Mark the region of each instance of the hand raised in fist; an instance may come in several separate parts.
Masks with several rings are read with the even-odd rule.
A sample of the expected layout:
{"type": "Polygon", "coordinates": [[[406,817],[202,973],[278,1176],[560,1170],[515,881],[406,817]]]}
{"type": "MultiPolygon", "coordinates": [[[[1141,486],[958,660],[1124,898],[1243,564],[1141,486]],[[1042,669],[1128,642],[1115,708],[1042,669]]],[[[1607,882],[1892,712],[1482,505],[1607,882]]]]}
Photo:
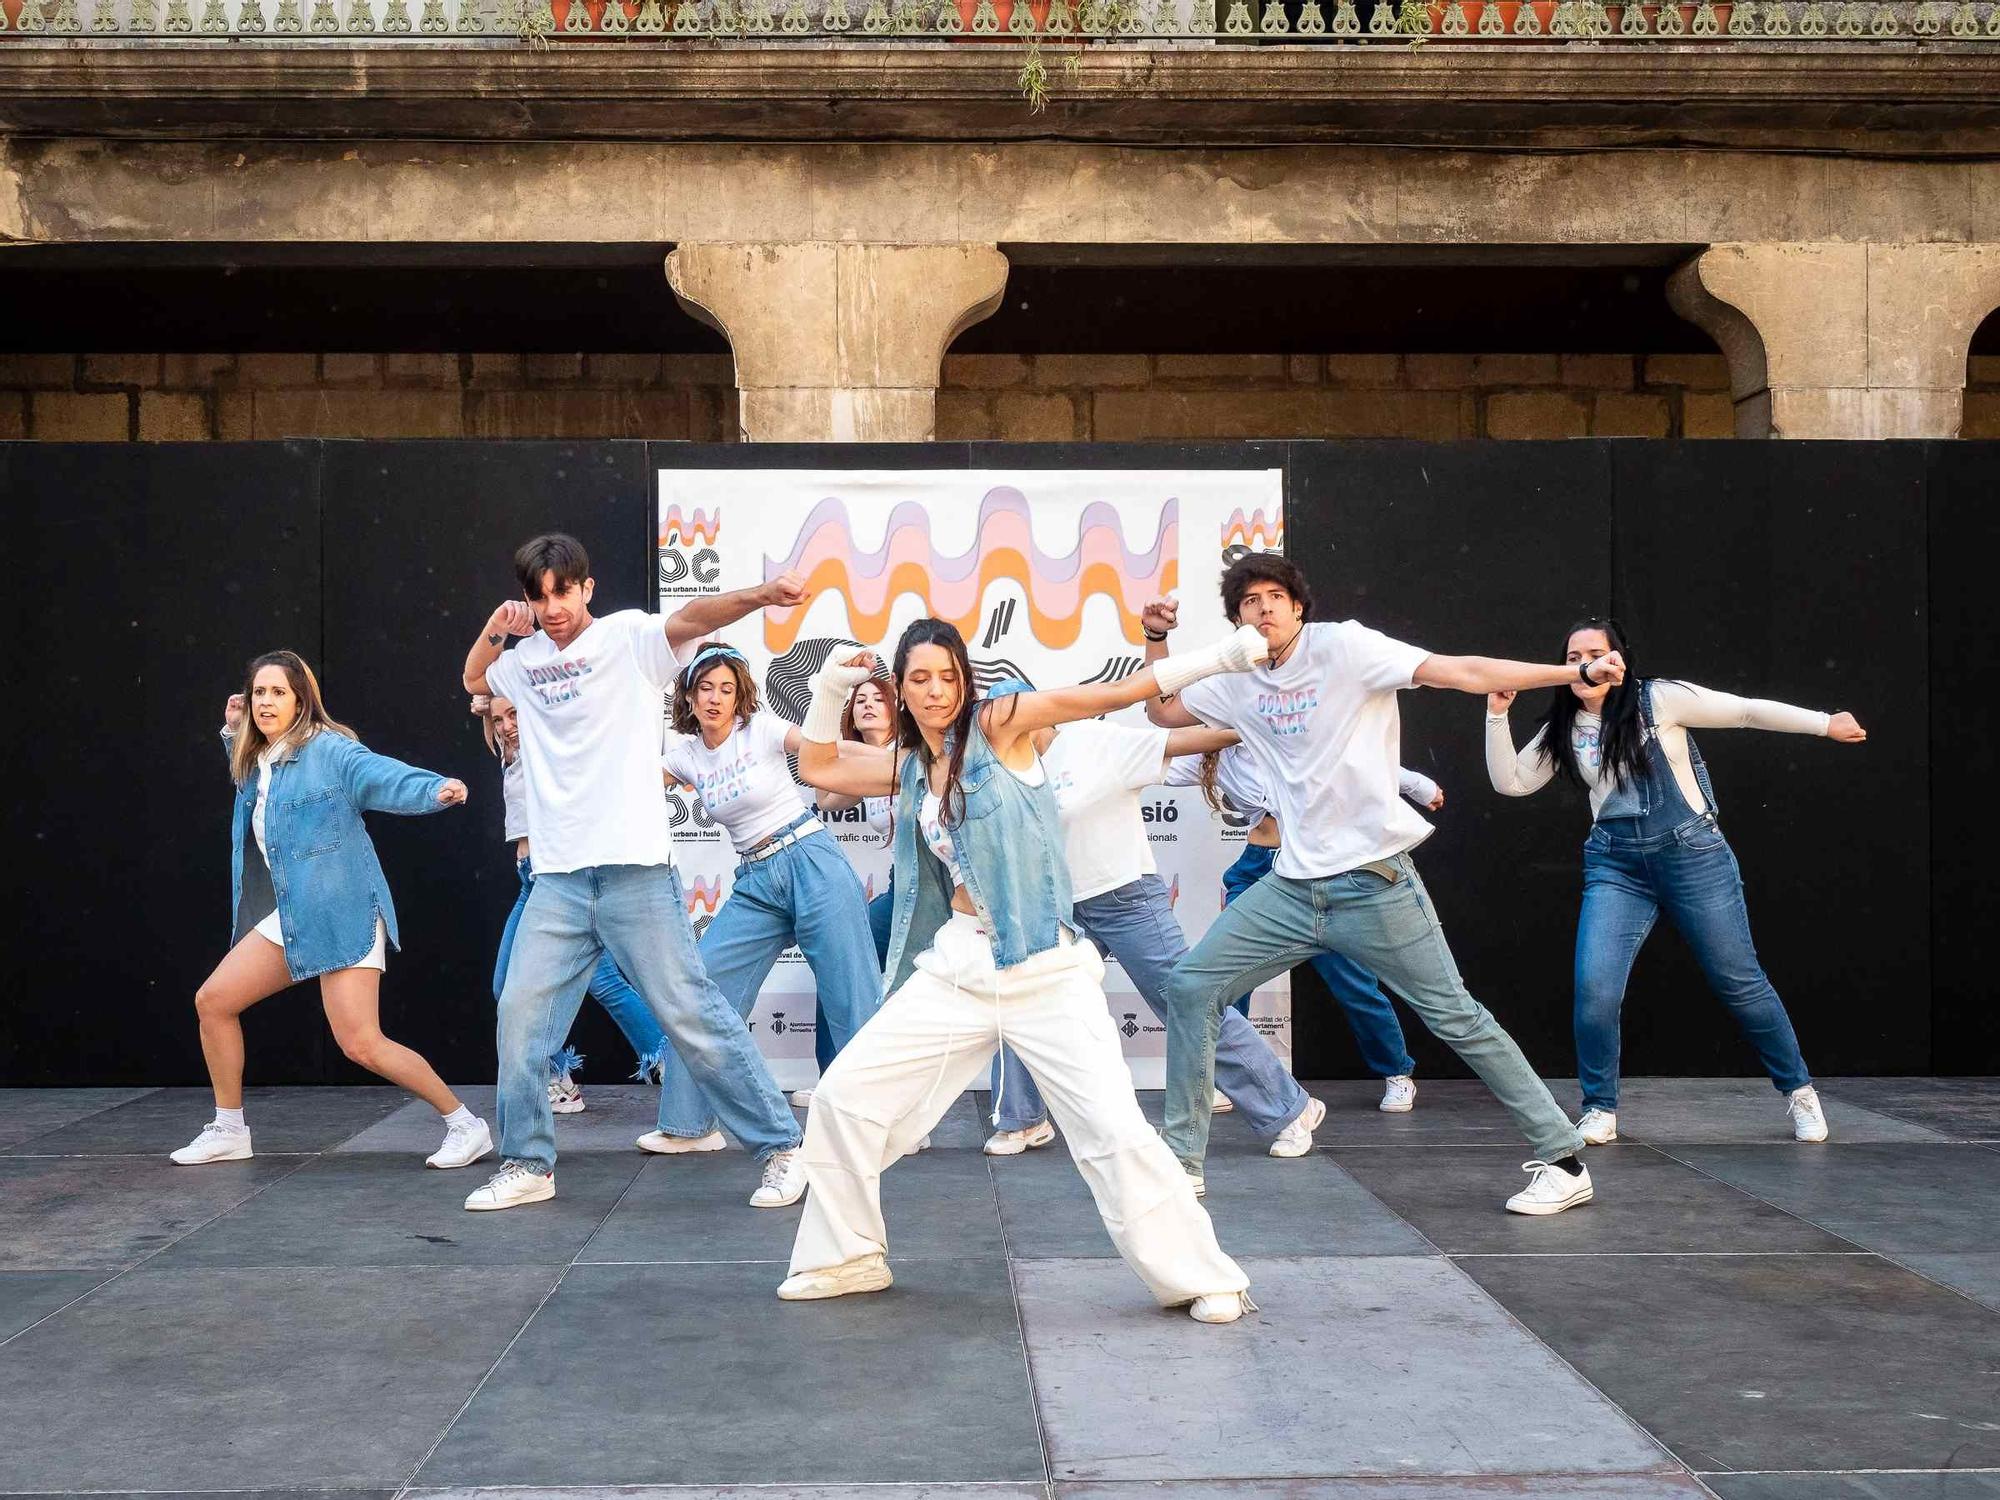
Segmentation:
{"type": "Polygon", "coordinates": [[[224,726],[226,731],[235,732],[240,728],[246,709],[246,701],[243,694],[237,693],[229,696],[225,704],[224,726]]]}
{"type": "Polygon", "coordinates": [[[489,619],[486,635],[491,644],[500,644],[495,638],[508,635],[525,636],[533,634],[537,626],[532,608],[525,600],[511,599],[498,606],[489,619]]]}
{"type": "Polygon", "coordinates": [[[803,604],[807,598],[807,590],[805,578],[795,571],[788,571],[764,583],[763,590],[766,607],[793,607],[803,604]]]}
{"type": "Polygon", "coordinates": [[[1838,711],[1830,717],[1827,733],[1828,737],[1842,743],[1861,743],[1866,741],[1867,733],[1849,711],[1838,711]]]}
{"type": "Polygon", "coordinates": [[[1505,716],[1509,711],[1512,703],[1518,695],[1517,690],[1505,690],[1487,694],[1487,710],[1490,715],[1505,716]]]}
{"type": "Polygon", "coordinates": [[[1162,597],[1146,602],[1141,611],[1142,630],[1154,636],[1160,636],[1173,630],[1177,626],[1178,600],[1168,597],[1162,597]]]}
{"type": "Polygon", "coordinates": [[[1617,686],[1624,681],[1626,670],[1622,655],[1615,650],[1595,659],[1586,664],[1585,674],[1593,685],[1606,685],[1617,686]]]}

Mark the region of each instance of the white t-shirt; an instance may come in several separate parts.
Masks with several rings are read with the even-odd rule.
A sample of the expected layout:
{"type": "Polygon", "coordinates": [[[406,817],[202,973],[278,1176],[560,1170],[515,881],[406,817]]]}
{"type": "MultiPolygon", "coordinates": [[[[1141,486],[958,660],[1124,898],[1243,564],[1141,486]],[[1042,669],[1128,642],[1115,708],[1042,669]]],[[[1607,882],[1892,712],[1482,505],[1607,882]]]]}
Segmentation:
{"type": "Polygon", "coordinates": [[[740,854],[809,811],[800,787],[791,775],[784,746],[791,724],[773,713],[757,712],[746,725],[737,725],[719,747],[711,750],[698,734],[669,733],[660,765],[697,790],[711,817],[725,829],[740,854]]]}
{"type": "Polygon", "coordinates": [[[503,765],[503,838],[511,844],[529,836],[527,781],[524,760],[518,750],[513,759],[503,765]]]}
{"type": "Polygon", "coordinates": [[[867,824],[873,830],[886,833],[892,829],[896,798],[887,796],[862,798],[863,808],[867,824]]]}
{"type": "MultiPolygon", "coordinates": [[[[1274,814],[1272,803],[1253,760],[1238,744],[1220,751],[1215,782],[1225,804],[1238,813],[1258,820],[1274,814]]],[[[1440,792],[1437,782],[1405,766],[1399,770],[1399,793],[1422,806],[1428,806],[1440,792]]],[[[1185,755],[1171,761],[1161,784],[1172,787],[1199,786],[1202,755],[1185,755]]]]}
{"type": "Polygon", "coordinates": [[[1272,868],[1280,877],[1304,880],[1326,878],[1405,852],[1430,835],[1431,827],[1399,794],[1400,717],[1395,692],[1414,686],[1414,673],[1431,653],[1351,621],[1307,624],[1283,665],[1217,675],[1191,684],[1180,696],[1186,708],[1207,724],[1235,729],[1267,788],[1285,840],[1272,868]]]}
{"type": "Polygon", "coordinates": [[[272,752],[268,749],[259,754],[257,761],[257,791],[252,814],[252,830],[259,853],[268,868],[269,862],[266,837],[266,815],[268,796],[272,775],[272,752]]]}
{"type": "Polygon", "coordinates": [[[1158,782],[1164,771],[1167,731],[1149,726],[1141,728],[1092,720],[1068,724],[1061,729],[1043,759],[1060,810],[1074,900],[1080,902],[1157,871],[1141,814],[1139,791],[1158,782]]]}
{"type": "Polygon", "coordinates": [[[936,792],[927,788],[920,802],[918,818],[919,829],[930,851],[944,864],[954,889],[965,884],[956,860],[955,847],[950,831],[942,822],[941,800],[936,792]]]}
{"type": "Polygon", "coordinates": [[[671,826],[658,764],[663,730],[663,698],[677,667],[660,618],[639,609],[594,618],[566,649],[559,650],[542,631],[527,637],[486,669],[489,692],[515,702],[527,782],[528,827],[537,874],[563,873],[609,865],[659,866],[672,863],[671,826]]]}

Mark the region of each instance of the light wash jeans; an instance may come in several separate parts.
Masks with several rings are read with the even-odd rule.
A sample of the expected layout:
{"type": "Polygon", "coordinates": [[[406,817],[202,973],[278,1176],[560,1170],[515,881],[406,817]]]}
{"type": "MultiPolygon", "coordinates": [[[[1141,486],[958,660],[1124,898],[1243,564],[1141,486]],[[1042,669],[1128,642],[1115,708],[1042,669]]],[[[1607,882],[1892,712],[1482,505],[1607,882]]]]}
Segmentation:
{"type": "Polygon", "coordinates": [[[1372,866],[1309,882],[1268,875],[1226,909],[1174,971],[1168,985],[1168,1043],[1164,1135],[1187,1170],[1199,1175],[1205,1157],[1218,1033],[1234,996],[1321,952],[1340,951],[1377,974],[1488,1084],[1541,1159],[1554,1160],[1582,1150],[1583,1141],[1506,1031],[1466,990],[1414,863],[1406,853],[1372,866]]]}
{"type": "MultiPolygon", "coordinates": [[[[894,888],[892,877],[886,890],[868,902],[867,909],[875,953],[878,976],[886,965],[888,945],[893,921],[894,888]]],[[[828,1024],[823,1002],[816,1004],[815,1059],[819,1072],[823,1075],[835,1055],[831,1029],[828,1024]]]]}
{"type": "Polygon", "coordinates": [[[1788,1093],[1812,1082],[1789,1016],[1764,971],[1752,943],[1738,862],[1713,817],[1697,817],[1663,836],[1632,840],[1599,823],[1584,843],[1584,896],[1576,941],[1574,1026],[1583,1106],[1615,1111],[1619,1098],[1620,1015],[1633,960],[1663,910],[1688,944],[1714,991],[1731,1012],[1778,1090],[1788,1093]]]}
{"type": "MultiPolygon", "coordinates": [[[[659,1065],[665,1036],[647,1006],[607,954],[601,956],[587,983],[587,994],[608,1013],[632,1047],[638,1064],[635,1078],[645,1078],[659,1065]]],[[[530,858],[516,861],[521,889],[504,925],[496,958],[492,989],[496,1005],[502,995],[517,928],[535,882],[530,858]]]]}
{"type": "MultiPolygon", "coordinates": [[[[1167,977],[1188,949],[1164,882],[1154,873],[1075,904],[1074,917],[1083,934],[1118,962],[1155,1015],[1165,1019],[1167,977]]],[[[1307,1097],[1251,1023],[1232,1007],[1222,1016],[1215,1060],[1216,1082],[1258,1135],[1271,1139],[1307,1108],[1307,1097]]],[[[1036,1083],[1011,1048],[1004,1048],[994,1062],[991,1085],[996,1095],[995,1124],[998,1129],[1021,1130],[1045,1118],[1047,1111],[1036,1083]]]]}
{"type": "Polygon", "coordinates": [[[567,1035],[600,952],[609,956],[642,998],[733,1134],[760,1159],[801,1142],[797,1122],[736,1011],[705,972],[687,916],[679,874],[672,866],[618,865],[539,875],[520,920],[499,1008],[497,1112],[502,1158],[550,1173],[557,1157],[547,1090],[549,1057],[567,1035]]]}
{"type": "MultiPolygon", "coordinates": [[[[832,1051],[836,1056],[881,1004],[882,974],[876,959],[863,886],[832,836],[822,829],[764,859],[739,865],[730,894],[700,940],[701,963],[738,1015],[738,1030],[754,1005],[761,986],[784,950],[796,942],[811,968],[832,1051]]],[[[669,1045],[663,1066],[660,1129],[665,1134],[693,1138],[716,1129],[718,1113],[669,1045]]]]}
{"type": "MultiPolygon", "coordinates": [[[[1310,963],[1342,1009],[1367,1069],[1379,1078],[1414,1075],[1416,1064],[1408,1053],[1404,1033],[1390,1001],[1375,974],[1337,952],[1316,955],[1310,963]]],[[[1246,844],[1242,855],[1223,873],[1224,905],[1228,905],[1271,871],[1277,849],[1246,844]]],[[[1230,1094],[1219,1048],[1217,1060],[1218,1079],[1225,1095],[1230,1094]]],[[[1232,1006],[1247,1016],[1250,997],[1246,992],[1232,1006]]]]}

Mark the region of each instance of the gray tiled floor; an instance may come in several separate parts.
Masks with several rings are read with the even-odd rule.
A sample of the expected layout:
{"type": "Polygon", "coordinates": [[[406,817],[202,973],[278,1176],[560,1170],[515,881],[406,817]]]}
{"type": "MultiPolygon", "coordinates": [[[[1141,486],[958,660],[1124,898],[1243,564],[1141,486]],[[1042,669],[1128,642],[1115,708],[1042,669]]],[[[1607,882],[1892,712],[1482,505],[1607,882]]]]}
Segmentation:
{"type": "Polygon", "coordinates": [[[2000,1150],[2000,1091],[1994,1080],[1832,1080],[1823,1085],[1835,1139],[1821,1148],[1793,1144],[1761,1080],[1628,1080],[1618,1146],[1589,1154],[1598,1201],[1556,1219],[1520,1220],[1500,1210],[1525,1153],[1505,1116],[1477,1082],[1424,1079],[1413,1115],[1380,1116],[1369,1082],[1310,1085],[1330,1108],[1312,1157],[1274,1161],[1237,1117],[1217,1119],[1207,1201],[1222,1242],[1248,1269],[1262,1310],[1226,1329],[1157,1308],[1112,1249],[1063,1147],[998,1162],[979,1155],[981,1096],[960,1098],[925,1155],[894,1167],[883,1185],[897,1285],[884,1295],[800,1305],[774,1299],[800,1212],[748,1209],[755,1167],[739,1150],[687,1159],[644,1158],[631,1144],[654,1118],[649,1088],[592,1084],[586,1113],[558,1121],[557,1200],[502,1215],[465,1215],[459,1203],[485,1173],[426,1171],[436,1116],[391,1089],[257,1090],[249,1102],[258,1160],[191,1170],[164,1161],[206,1114],[200,1090],[0,1090],[0,1490],[266,1500],[589,1500],[610,1485],[635,1500],[1611,1500],[2000,1500],[2000,1150]]]}

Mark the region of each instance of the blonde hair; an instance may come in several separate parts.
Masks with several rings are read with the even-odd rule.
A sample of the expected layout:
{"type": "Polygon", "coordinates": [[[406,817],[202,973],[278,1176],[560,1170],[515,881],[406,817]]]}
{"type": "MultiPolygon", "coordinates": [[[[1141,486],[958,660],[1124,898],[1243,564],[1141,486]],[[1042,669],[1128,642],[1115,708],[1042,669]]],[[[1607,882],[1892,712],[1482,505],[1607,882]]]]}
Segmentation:
{"type": "Polygon", "coordinates": [[[301,656],[286,649],[260,655],[249,662],[243,690],[245,721],[234,737],[229,767],[236,785],[245,786],[256,773],[258,760],[268,748],[275,760],[289,759],[306,740],[322,729],[353,739],[358,738],[351,728],[331,718],[325,707],[317,679],[301,656]],[[300,708],[288,730],[267,745],[261,731],[256,731],[252,704],[256,679],[263,667],[280,667],[300,708]]]}

